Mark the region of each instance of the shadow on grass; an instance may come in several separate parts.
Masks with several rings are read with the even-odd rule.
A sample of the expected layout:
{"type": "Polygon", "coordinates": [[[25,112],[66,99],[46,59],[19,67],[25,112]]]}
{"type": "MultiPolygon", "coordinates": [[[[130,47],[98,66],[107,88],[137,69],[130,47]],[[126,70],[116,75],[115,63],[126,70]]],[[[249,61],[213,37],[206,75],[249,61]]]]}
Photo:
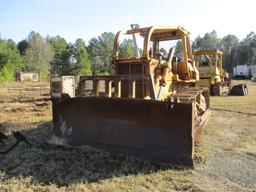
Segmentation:
{"type": "Polygon", "coordinates": [[[30,149],[26,144],[21,144],[7,155],[0,155],[1,160],[0,167],[0,171],[4,173],[2,180],[6,180],[15,177],[31,177],[33,183],[49,184],[52,183],[61,186],[66,186],[73,183],[89,183],[114,177],[141,174],[145,174],[162,170],[173,168],[173,167],[154,164],[138,159],[120,155],[114,155],[109,153],[83,149],[52,145],[46,143],[46,140],[50,138],[51,126],[51,122],[46,122],[39,125],[36,129],[24,131],[22,133],[27,136],[33,145],[30,149]]]}

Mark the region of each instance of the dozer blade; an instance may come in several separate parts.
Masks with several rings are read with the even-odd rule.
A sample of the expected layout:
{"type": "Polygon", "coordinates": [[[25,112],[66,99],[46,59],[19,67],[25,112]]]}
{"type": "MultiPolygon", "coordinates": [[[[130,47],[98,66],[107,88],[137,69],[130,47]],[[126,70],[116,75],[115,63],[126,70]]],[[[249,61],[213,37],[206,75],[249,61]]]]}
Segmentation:
{"type": "Polygon", "coordinates": [[[248,89],[246,84],[237,84],[239,85],[234,85],[231,90],[229,94],[229,95],[234,96],[247,96],[248,94],[248,89]]]}
{"type": "Polygon", "coordinates": [[[87,145],[105,150],[112,153],[124,154],[141,157],[150,161],[159,163],[179,165],[189,167],[193,166],[194,135],[195,137],[200,129],[206,125],[210,115],[207,110],[200,123],[196,123],[194,115],[194,105],[183,103],[174,103],[167,101],[163,101],[136,99],[93,97],[77,97],[75,98],[69,98],[65,100],[57,99],[53,99],[53,112],[54,134],[55,138],[61,138],[64,144],[75,146],[87,145]]]}

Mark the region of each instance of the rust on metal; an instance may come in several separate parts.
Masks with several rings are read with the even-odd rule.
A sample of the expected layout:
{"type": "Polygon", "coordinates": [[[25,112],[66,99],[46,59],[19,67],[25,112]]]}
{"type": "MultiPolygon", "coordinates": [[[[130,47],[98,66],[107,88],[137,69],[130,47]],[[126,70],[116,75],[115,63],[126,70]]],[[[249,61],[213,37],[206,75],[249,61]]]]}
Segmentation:
{"type": "MultiPolygon", "coordinates": [[[[153,162],[187,166],[193,167],[194,143],[200,132],[207,124],[211,115],[209,108],[209,89],[195,87],[195,83],[200,77],[194,61],[189,39],[189,34],[184,28],[175,26],[156,26],[145,28],[139,28],[138,25],[132,25],[133,30],[121,31],[116,34],[112,61],[113,73],[108,76],[81,76],[77,86],[75,97],[68,96],[67,92],[56,93],[52,89],[53,119],[54,128],[53,133],[55,143],[75,146],[88,145],[114,153],[131,155],[143,158],[153,162]],[[120,42],[123,35],[132,35],[132,43],[137,44],[136,35],[143,38],[142,47],[135,45],[135,55],[120,54],[120,42]],[[168,48],[170,52],[164,57],[160,50],[161,42],[179,40],[182,46],[182,51],[178,54],[172,46],[168,48]]],[[[59,87],[63,87],[65,78],[59,78],[59,87]]]]}

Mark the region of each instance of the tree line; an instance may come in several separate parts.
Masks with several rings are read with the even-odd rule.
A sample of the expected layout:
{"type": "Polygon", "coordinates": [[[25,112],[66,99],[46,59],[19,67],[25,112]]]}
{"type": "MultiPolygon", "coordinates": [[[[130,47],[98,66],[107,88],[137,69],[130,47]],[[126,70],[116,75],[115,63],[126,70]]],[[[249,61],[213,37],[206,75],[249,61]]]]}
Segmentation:
{"type": "Polygon", "coordinates": [[[239,40],[235,35],[229,34],[225,36],[222,38],[218,38],[217,36],[217,32],[213,30],[212,32],[208,33],[207,33],[202,37],[198,36],[194,41],[192,45],[193,49],[203,50],[208,49],[218,49],[222,51],[223,51],[223,65],[224,69],[231,73],[233,72],[233,67],[237,65],[245,65],[243,64],[251,65],[256,64],[256,35],[254,32],[250,32],[245,38],[239,41],[239,40]]]}
{"type": "MultiPolygon", "coordinates": [[[[109,74],[111,69],[110,65],[112,56],[114,39],[114,34],[111,32],[103,32],[100,36],[90,39],[87,46],[83,39],[79,38],[73,43],[69,43],[63,38],[59,36],[52,37],[52,36],[43,37],[38,33],[33,31],[24,39],[16,44],[13,40],[0,39],[0,81],[8,81],[13,80],[15,72],[23,71],[26,72],[38,72],[40,80],[47,80],[50,75],[96,75],[100,74],[105,75],[109,74]]],[[[228,72],[232,72],[233,66],[240,64],[256,64],[256,34],[253,32],[249,33],[244,39],[240,40],[234,35],[229,34],[222,38],[218,38],[216,30],[202,36],[198,36],[192,43],[193,50],[201,50],[218,49],[224,51],[223,60],[223,66],[228,72]]],[[[132,41],[127,40],[120,45],[121,49],[119,54],[124,54],[127,52],[133,52],[132,41]]],[[[179,50],[180,44],[176,44],[177,50],[179,50]]],[[[164,52],[166,50],[160,50],[164,52]]]]}
{"type": "Polygon", "coordinates": [[[42,37],[39,33],[32,31],[27,38],[21,41],[16,44],[13,40],[9,39],[8,40],[0,39],[0,81],[8,81],[13,80],[15,72],[38,72],[40,80],[47,80],[50,75],[81,75],[104,74],[108,74],[110,70],[110,63],[112,54],[114,39],[114,34],[110,32],[109,33],[105,32],[96,38],[92,38],[87,46],[84,40],[80,38],[76,39],[75,43],[69,43],[63,38],[59,36],[52,37],[48,35],[46,38],[42,37]]]}

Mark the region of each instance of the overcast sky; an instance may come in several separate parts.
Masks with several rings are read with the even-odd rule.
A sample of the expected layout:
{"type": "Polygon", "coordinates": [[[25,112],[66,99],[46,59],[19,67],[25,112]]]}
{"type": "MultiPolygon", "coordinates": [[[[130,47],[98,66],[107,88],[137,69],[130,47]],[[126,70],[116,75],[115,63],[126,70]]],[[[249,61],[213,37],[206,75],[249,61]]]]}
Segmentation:
{"type": "Polygon", "coordinates": [[[256,32],[256,0],[127,0],[125,1],[117,0],[26,0],[0,0],[0,32],[2,40],[10,38],[17,42],[27,37],[30,31],[38,32],[44,37],[48,34],[52,36],[59,35],[64,38],[69,42],[73,42],[78,38],[82,38],[86,41],[101,34],[106,31],[115,33],[119,30],[129,28],[131,23],[138,23],[141,27],[145,27],[153,25],[178,25],[182,26],[191,32],[192,39],[200,35],[216,30],[219,37],[222,37],[228,34],[234,34],[240,39],[244,38],[248,33],[252,31],[256,32]]]}

